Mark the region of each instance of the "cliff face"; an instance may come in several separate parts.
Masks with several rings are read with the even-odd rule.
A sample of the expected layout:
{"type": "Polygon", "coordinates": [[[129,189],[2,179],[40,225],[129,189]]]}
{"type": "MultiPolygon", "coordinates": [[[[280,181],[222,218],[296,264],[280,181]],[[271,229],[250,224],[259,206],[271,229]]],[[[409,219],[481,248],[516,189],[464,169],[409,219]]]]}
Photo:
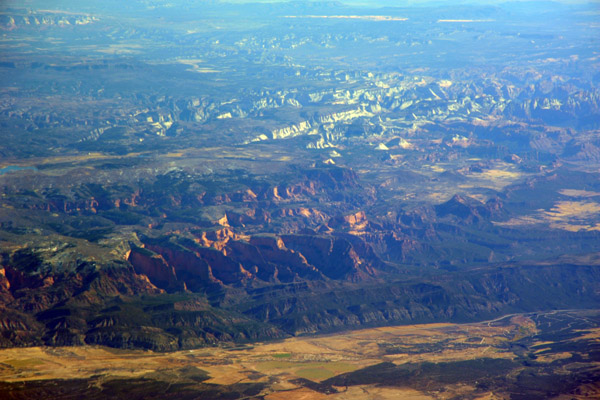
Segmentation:
{"type": "Polygon", "coordinates": [[[381,263],[370,247],[357,238],[358,251],[347,239],[306,235],[258,236],[251,237],[249,241],[234,240],[232,235],[224,235],[221,240],[209,241],[203,233],[197,243],[189,242],[176,244],[167,238],[160,240],[150,240],[144,249],[132,249],[127,258],[137,273],[147,276],[152,283],[158,287],[171,292],[183,288],[193,289],[207,288],[214,284],[229,285],[243,285],[246,281],[289,282],[300,279],[329,279],[347,281],[360,281],[372,279],[377,273],[373,266],[381,263]],[[361,250],[370,260],[360,257],[361,250]]]}
{"type": "Polygon", "coordinates": [[[177,279],[175,269],[171,266],[169,266],[163,257],[158,254],[153,254],[146,250],[137,248],[132,248],[127,259],[133,266],[136,273],[140,275],[145,275],[156,287],[166,290],[174,290],[181,289],[177,284],[177,279]]]}
{"type": "Polygon", "coordinates": [[[230,265],[213,255],[218,250],[209,250],[199,255],[190,252],[164,251],[166,257],[151,250],[131,245],[126,262],[118,260],[102,266],[84,263],[62,272],[40,255],[21,251],[5,255],[7,265],[2,274],[0,293],[2,316],[0,320],[0,346],[66,345],[98,344],[126,348],[145,348],[162,351],[202,346],[223,341],[262,340],[283,337],[284,333],[273,326],[266,325],[237,313],[214,309],[199,292],[205,293],[217,290],[224,284],[212,276],[208,265],[203,259],[219,264],[223,277],[228,277],[230,265]],[[167,292],[179,293],[172,297],[167,292]],[[176,269],[168,263],[175,262],[176,269]]]}
{"type": "MultiPolygon", "coordinates": [[[[305,234],[237,236],[229,227],[187,236],[141,237],[137,243],[120,243],[122,259],[104,260],[101,265],[92,263],[60,264],[56,255],[19,249],[4,254],[0,276],[0,346],[98,344],[126,348],[146,348],[161,351],[198,347],[222,342],[264,340],[293,335],[378,325],[443,321],[469,321],[514,312],[561,307],[592,307],[600,301],[597,285],[600,273],[593,258],[570,263],[555,259],[535,264],[494,264],[462,271],[430,270],[417,274],[381,260],[376,253],[383,250],[388,254],[409,255],[420,247],[401,234],[386,236],[377,232],[374,225],[360,235],[339,232],[335,235],[305,234]]],[[[359,213],[341,219],[340,223],[355,226],[365,222],[366,217],[359,213]]]]}
{"type": "Polygon", "coordinates": [[[460,278],[452,275],[444,275],[425,283],[404,282],[400,281],[357,289],[344,286],[338,287],[334,286],[327,289],[312,286],[309,292],[298,288],[276,298],[272,296],[255,296],[254,302],[244,305],[245,313],[275,324],[294,334],[333,331],[349,327],[372,326],[385,324],[418,323],[433,321],[467,321],[476,318],[489,318],[503,313],[516,312],[541,303],[546,307],[565,301],[578,307],[589,307],[599,294],[589,295],[595,284],[582,281],[586,279],[596,280],[599,276],[596,267],[562,265],[541,267],[535,266],[499,268],[491,271],[481,271],[473,276],[460,278]],[[546,294],[542,300],[530,290],[544,290],[546,294]],[[570,278],[557,285],[554,280],[563,278],[570,273],[570,278]],[[567,300],[570,292],[579,295],[567,300]],[[535,282],[533,287],[524,282],[535,282]]]}
{"type": "Polygon", "coordinates": [[[313,265],[324,275],[332,279],[341,279],[355,281],[361,281],[369,278],[374,275],[374,270],[370,267],[366,261],[361,259],[352,245],[344,239],[340,238],[328,238],[300,235],[283,235],[282,239],[286,247],[291,249],[303,255],[307,262],[313,265]]]}

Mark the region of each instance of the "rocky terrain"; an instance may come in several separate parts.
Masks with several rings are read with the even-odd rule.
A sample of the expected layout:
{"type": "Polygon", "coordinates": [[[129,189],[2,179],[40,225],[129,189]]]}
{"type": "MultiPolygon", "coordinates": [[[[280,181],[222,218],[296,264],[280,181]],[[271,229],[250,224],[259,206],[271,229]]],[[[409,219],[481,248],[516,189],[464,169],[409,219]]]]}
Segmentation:
{"type": "Polygon", "coordinates": [[[0,65],[0,347],[87,344],[169,351],[233,342],[240,343],[375,326],[448,321],[477,321],[509,313],[597,307],[600,300],[598,260],[600,237],[600,97],[597,48],[598,21],[592,5],[544,5],[541,11],[522,6],[468,6],[452,8],[391,8],[372,10],[326,3],[234,6],[218,2],[200,2],[185,16],[161,2],[133,2],[127,6],[60,1],[50,11],[33,3],[28,9],[14,5],[0,7],[2,61],[0,65]]]}

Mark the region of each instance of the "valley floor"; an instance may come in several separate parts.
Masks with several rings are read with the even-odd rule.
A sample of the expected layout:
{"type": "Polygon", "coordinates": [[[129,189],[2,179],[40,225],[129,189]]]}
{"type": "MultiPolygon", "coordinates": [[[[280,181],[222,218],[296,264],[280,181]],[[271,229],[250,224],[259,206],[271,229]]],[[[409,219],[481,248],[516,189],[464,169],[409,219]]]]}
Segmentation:
{"type": "Polygon", "coordinates": [[[150,398],[189,398],[336,399],[373,398],[442,399],[461,398],[478,399],[596,398],[600,393],[600,310],[570,310],[510,315],[487,322],[463,324],[427,324],[365,329],[338,334],[293,338],[275,342],[205,348],[167,353],[86,346],[78,347],[38,347],[0,349],[0,398],[71,398],[80,394],[90,398],[117,398],[127,396],[150,398]]]}

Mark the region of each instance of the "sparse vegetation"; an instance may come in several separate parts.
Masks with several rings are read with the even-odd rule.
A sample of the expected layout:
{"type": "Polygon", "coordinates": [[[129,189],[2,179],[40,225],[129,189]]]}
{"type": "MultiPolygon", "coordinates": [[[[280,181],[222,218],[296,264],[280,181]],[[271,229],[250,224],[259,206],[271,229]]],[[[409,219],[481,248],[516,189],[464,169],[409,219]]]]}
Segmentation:
{"type": "Polygon", "coordinates": [[[439,8],[428,3],[379,8],[314,1],[275,2],[154,0],[150,1],[30,0],[0,5],[0,332],[2,397],[60,398],[62,387],[66,398],[124,398],[220,398],[393,397],[477,398],[505,387],[504,397],[545,398],[560,394],[580,400],[597,389],[585,368],[596,368],[596,330],[570,313],[545,314],[558,309],[597,309],[600,302],[600,160],[599,15],[592,1],[464,3],[439,8]],[[457,325],[538,311],[467,328],[457,325]],[[583,337],[573,330],[576,325],[587,329],[583,337]]]}

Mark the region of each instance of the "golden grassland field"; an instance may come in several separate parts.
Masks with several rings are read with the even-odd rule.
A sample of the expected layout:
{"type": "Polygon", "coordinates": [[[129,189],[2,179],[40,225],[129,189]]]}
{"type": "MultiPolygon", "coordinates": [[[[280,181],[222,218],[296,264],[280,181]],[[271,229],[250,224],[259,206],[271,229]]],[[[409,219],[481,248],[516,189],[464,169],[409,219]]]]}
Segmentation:
{"type": "MultiPolygon", "coordinates": [[[[439,397],[407,387],[386,387],[379,385],[363,385],[348,387],[336,393],[327,395],[306,387],[298,380],[303,379],[318,383],[338,375],[355,371],[384,362],[402,365],[421,363],[442,363],[486,358],[513,360],[518,356],[511,349],[510,344],[540,333],[537,324],[529,315],[514,315],[483,323],[457,324],[444,323],[375,328],[322,336],[292,338],[275,342],[246,345],[214,347],[168,353],[86,346],[49,348],[44,347],[0,349],[0,380],[7,382],[71,379],[84,379],[101,376],[105,379],[127,379],[138,378],[167,380],[174,383],[183,379],[177,374],[178,370],[195,367],[208,374],[207,384],[226,385],[255,382],[268,383],[266,399],[306,399],[323,398],[338,399],[371,398],[383,399],[402,398],[426,399],[439,397]]],[[[535,349],[538,362],[549,363],[570,358],[573,354],[566,352],[547,353],[553,341],[534,341],[530,347],[535,349]]],[[[471,392],[475,389],[466,384],[447,385],[445,396],[451,397],[471,392]]],[[[589,340],[600,341],[600,329],[586,329],[575,340],[589,340]]],[[[479,398],[497,398],[490,393],[479,398]]],[[[595,368],[600,368],[600,364],[595,362],[595,368]]]]}

